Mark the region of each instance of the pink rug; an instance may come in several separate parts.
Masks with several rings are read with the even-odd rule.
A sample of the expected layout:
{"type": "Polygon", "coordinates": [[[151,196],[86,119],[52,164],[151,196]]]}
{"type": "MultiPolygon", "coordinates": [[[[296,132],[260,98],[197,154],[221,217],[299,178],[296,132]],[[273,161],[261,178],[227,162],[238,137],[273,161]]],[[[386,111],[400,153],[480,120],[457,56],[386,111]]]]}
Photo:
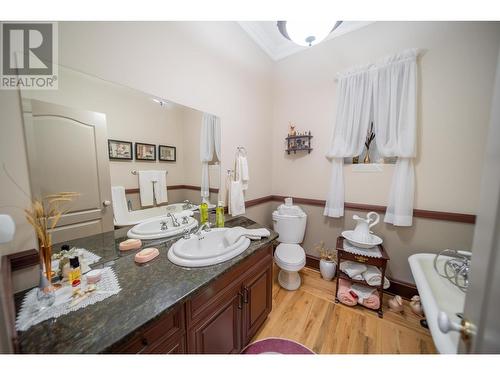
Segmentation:
{"type": "Polygon", "coordinates": [[[250,344],[242,350],[241,354],[316,354],[306,347],[297,342],[291,340],[279,338],[267,338],[250,344]]]}

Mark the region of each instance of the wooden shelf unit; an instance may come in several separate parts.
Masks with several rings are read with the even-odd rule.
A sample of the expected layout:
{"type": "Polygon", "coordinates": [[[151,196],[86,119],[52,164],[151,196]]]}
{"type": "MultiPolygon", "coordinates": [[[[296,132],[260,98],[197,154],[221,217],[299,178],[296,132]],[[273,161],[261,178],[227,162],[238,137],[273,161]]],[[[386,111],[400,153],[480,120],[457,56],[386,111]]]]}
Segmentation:
{"type": "MultiPolygon", "coordinates": [[[[335,296],[335,302],[339,303],[338,295],[339,283],[339,279],[345,279],[352,283],[356,283],[377,289],[380,300],[380,305],[377,311],[379,317],[383,318],[383,288],[387,263],[390,259],[387,253],[382,245],[378,245],[381,252],[381,257],[377,258],[360,255],[349,252],[344,249],[344,242],[345,238],[341,236],[338,236],[336,246],[338,263],[337,270],[337,276],[335,296]],[[374,286],[370,285],[364,280],[355,280],[349,277],[347,274],[340,270],[340,265],[342,261],[351,261],[378,267],[381,271],[382,276],[380,286],[374,286]]],[[[366,306],[360,305],[366,308],[366,306]]]]}
{"type": "Polygon", "coordinates": [[[305,134],[307,135],[300,135],[290,136],[290,135],[286,137],[287,145],[287,149],[285,150],[289,155],[292,151],[295,155],[297,151],[306,151],[309,153],[313,150],[311,147],[311,139],[313,136],[309,134],[305,134]],[[300,140],[300,144],[305,146],[301,146],[297,147],[297,140],[300,140]]]}

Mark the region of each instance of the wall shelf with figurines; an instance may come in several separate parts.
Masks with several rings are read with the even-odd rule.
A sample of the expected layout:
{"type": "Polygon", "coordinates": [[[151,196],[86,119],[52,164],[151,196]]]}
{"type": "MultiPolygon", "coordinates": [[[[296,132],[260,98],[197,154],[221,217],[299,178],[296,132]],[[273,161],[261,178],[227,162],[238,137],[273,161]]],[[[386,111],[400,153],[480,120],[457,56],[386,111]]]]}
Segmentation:
{"type": "Polygon", "coordinates": [[[287,145],[287,149],[285,150],[289,155],[292,151],[295,155],[297,151],[306,151],[309,153],[313,150],[311,147],[311,137],[312,139],[311,131],[301,132],[297,131],[295,125],[289,122],[289,130],[287,138],[286,136],[287,145]]]}

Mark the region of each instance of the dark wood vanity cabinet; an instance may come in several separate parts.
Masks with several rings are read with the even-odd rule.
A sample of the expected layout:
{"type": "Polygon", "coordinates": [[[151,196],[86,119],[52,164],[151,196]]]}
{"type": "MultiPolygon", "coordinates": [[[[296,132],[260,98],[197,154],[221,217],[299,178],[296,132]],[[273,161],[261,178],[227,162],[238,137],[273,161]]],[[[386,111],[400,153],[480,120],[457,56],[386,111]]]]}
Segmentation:
{"type": "Polygon", "coordinates": [[[132,338],[119,347],[112,351],[116,353],[169,354],[195,353],[200,354],[224,354],[239,353],[249,342],[252,337],[265,321],[272,308],[272,246],[268,245],[247,258],[243,262],[219,277],[188,300],[160,318],[137,331],[132,338]]]}
{"type": "Polygon", "coordinates": [[[222,354],[239,353],[247,344],[263,323],[272,309],[272,247],[268,246],[246,260],[234,269],[222,276],[186,303],[188,353],[205,354],[222,354]]]}

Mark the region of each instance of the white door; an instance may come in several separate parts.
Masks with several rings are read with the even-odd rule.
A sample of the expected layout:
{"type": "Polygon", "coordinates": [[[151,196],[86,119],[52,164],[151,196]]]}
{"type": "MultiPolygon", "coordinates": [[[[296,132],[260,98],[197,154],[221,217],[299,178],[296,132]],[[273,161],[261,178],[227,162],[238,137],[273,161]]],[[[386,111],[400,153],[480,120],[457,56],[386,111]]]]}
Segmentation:
{"type": "Polygon", "coordinates": [[[471,324],[471,333],[468,338],[462,338],[458,347],[460,353],[500,353],[500,196],[500,54],[499,56],[495,81],[489,132],[481,185],[480,205],[478,212],[474,235],[470,276],[462,325],[466,322],[471,324]]]}
{"type": "Polygon", "coordinates": [[[23,113],[25,126],[26,144],[30,175],[31,188],[33,197],[40,197],[63,191],[71,191],[81,193],[69,206],[70,210],[61,219],[53,234],[54,243],[113,230],[113,216],[111,203],[111,193],[107,143],[106,116],[101,113],[80,110],[36,100],[23,99],[23,113]]]}

